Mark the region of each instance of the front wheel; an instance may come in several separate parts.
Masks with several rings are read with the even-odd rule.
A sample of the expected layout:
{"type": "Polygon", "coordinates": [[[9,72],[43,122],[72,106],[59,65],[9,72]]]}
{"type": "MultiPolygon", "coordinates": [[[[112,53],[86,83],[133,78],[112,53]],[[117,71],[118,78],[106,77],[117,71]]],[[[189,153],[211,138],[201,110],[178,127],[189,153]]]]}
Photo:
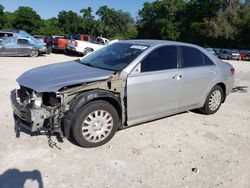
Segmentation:
{"type": "Polygon", "coordinates": [[[223,98],[223,94],[224,96],[222,88],[218,85],[217,85],[215,86],[214,86],[208,95],[205,103],[204,107],[200,109],[201,112],[209,115],[212,114],[216,113],[219,109],[221,105],[223,98]]]}
{"type": "Polygon", "coordinates": [[[77,112],[73,121],[72,130],[73,137],[77,143],[81,146],[89,148],[92,147],[96,147],[102,145],[106,143],[113,137],[117,130],[119,126],[120,122],[118,114],[115,108],[111,104],[107,102],[102,100],[97,100],[99,101],[94,101],[89,103],[84,106],[77,112]]]}
{"type": "Polygon", "coordinates": [[[35,49],[31,49],[29,53],[29,56],[32,57],[37,57],[39,54],[38,50],[35,49]]]}

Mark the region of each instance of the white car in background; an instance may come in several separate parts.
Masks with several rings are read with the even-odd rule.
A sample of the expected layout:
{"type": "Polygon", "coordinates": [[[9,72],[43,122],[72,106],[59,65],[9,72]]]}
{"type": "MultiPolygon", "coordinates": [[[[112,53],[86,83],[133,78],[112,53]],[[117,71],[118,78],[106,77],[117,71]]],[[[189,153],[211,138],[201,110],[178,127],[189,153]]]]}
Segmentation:
{"type": "Polygon", "coordinates": [[[73,40],[69,41],[67,48],[68,51],[71,51],[76,52],[80,54],[86,55],[103,47],[109,44],[111,44],[118,41],[119,40],[115,40],[109,41],[108,39],[101,37],[97,37],[95,41],[93,42],[77,40],[73,40]]]}

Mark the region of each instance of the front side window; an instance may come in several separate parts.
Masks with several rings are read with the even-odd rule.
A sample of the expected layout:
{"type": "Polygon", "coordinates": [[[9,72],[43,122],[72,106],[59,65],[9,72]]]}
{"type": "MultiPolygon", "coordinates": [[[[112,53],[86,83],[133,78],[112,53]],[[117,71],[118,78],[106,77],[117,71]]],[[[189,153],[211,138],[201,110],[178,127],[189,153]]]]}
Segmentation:
{"type": "Polygon", "coordinates": [[[173,69],[177,68],[177,47],[175,46],[165,46],[157,49],[150,53],[141,63],[141,72],[159,71],[162,70],[173,69]]]}
{"type": "Polygon", "coordinates": [[[203,57],[201,51],[195,48],[186,46],[181,46],[181,48],[183,59],[183,66],[184,68],[191,67],[195,67],[202,66],[204,65],[203,61],[203,57]]]}
{"type": "Polygon", "coordinates": [[[29,44],[28,40],[24,39],[18,39],[18,44],[29,44]]]}

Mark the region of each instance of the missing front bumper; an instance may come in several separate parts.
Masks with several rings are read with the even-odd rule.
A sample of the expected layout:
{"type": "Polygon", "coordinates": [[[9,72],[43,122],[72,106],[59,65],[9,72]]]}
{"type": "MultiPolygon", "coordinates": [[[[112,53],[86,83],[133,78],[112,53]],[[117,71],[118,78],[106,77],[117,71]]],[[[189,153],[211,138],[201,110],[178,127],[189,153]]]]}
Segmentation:
{"type": "Polygon", "coordinates": [[[10,95],[11,105],[13,110],[15,122],[15,126],[20,126],[25,128],[31,131],[32,132],[38,131],[42,129],[44,125],[46,119],[50,117],[50,113],[47,109],[43,108],[36,109],[25,107],[22,106],[17,99],[17,90],[12,90],[10,95]]]}

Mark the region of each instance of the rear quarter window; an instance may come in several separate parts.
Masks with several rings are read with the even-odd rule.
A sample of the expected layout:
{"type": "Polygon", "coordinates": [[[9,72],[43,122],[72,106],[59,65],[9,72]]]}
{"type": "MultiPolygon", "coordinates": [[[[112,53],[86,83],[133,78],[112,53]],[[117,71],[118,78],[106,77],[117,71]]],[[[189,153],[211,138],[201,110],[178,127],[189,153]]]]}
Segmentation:
{"type": "Polygon", "coordinates": [[[213,61],[207,56],[208,55],[203,54],[204,61],[204,65],[214,65],[213,61]]]}

